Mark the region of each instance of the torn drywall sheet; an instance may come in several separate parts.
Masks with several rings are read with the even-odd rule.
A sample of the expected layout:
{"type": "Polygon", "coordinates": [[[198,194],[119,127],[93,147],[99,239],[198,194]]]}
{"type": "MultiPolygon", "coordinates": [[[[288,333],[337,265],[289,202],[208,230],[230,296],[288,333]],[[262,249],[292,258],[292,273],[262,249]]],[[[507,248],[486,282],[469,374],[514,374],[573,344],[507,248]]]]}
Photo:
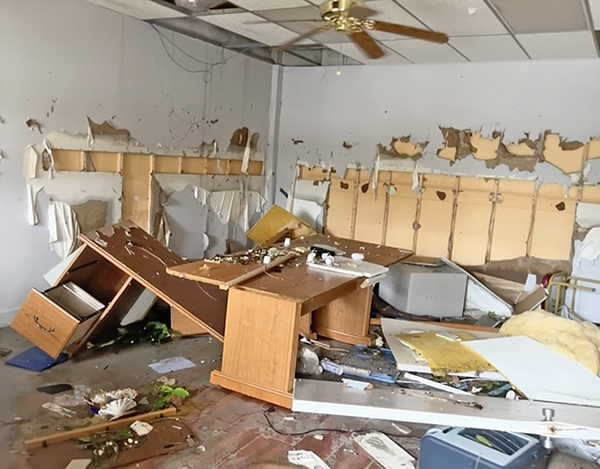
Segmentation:
{"type": "Polygon", "coordinates": [[[28,223],[32,226],[39,224],[39,218],[36,209],[37,199],[37,195],[40,189],[38,188],[34,188],[29,182],[27,185],[27,215],[28,223]]]}
{"type": "MultiPolygon", "coordinates": [[[[452,332],[453,328],[432,324],[418,324],[413,321],[398,320],[386,318],[382,318],[381,321],[382,330],[388,346],[392,352],[396,361],[398,370],[414,373],[433,373],[426,360],[416,355],[413,350],[400,342],[396,337],[398,335],[409,334],[412,332],[452,332]]],[[[493,371],[488,371],[477,373],[469,371],[456,373],[457,376],[471,377],[478,376],[482,379],[500,380],[504,379],[500,373],[493,371]]],[[[476,339],[485,339],[498,337],[497,333],[484,332],[478,331],[469,331],[469,334],[476,339]]]]}
{"type": "Polygon", "coordinates": [[[117,173],[90,173],[68,172],[59,172],[51,179],[40,177],[29,180],[29,184],[36,194],[43,189],[49,199],[66,203],[70,205],[76,205],[83,204],[91,200],[102,202],[108,202],[106,220],[108,224],[115,224],[121,217],[122,176],[117,173]]]}
{"type": "Polygon", "coordinates": [[[200,187],[195,187],[194,194],[196,198],[201,204],[205,205],[209,204],[212,210],[215,212],[222,223],[226,224],[232,221],[236,223],[245,231],[249,230],[251,216],[257,212],[262,213],[266,202],[263,196],[258,192],[241,190],[219,191],[212,192],[200,187]]]}
{"type": "Polygon", "coordinates": [[[428,141],[418,142],[412,142],[411,134],[397,138],[392,138],[389,147],[381,144],[377,144],[377,154],[384,157],[407,159],[417,160],[423,157],[425,149],[429,143],[428,141]]]}
{"type": "Polygon", "coordinates": [[[579,245],[574,257],[573,262],[576,265],[580,265],[582,260],[594,261],[600,258],[600,227],[594,227],[588,232],[584,239],[579,245]]]}
{"type": "Polygon", "coordinates": [[[576,210],[576,216],[575,220],[578,226],[581,228],[587,229],[600,226],[600,204],[587,203],[583,202],[578,202],[576,210]]]}
{"type": "Polygon", "coordinates": [[[167,197],[171,197],[174,193],[183,191],[188,187],[200,187],[208,191],[239,190],[241,186],[245,187],[247,191],[254,191],[262,194],[265,186],[265,176],[223,175],[201,175],[179,174],[155,174],[154,178],[167,197]]]}
{"type": "Polygon", "coordinates": [[[49,246],[51,250],[57,253],[63,259],[69,255],[76,248],[77,238],[80,232],[75,213],[68,204],[52,200],[49,204],[48,213],[49,246]]]}
{"type": "Polygon", "coordinates": [[[89,145],[92,146],[98,137],[109,137],[115,139],[115,141],[121,141],[125,144],[130,138],[130,132],[125,129],[117,129],[110,122],[106,121],[100,124],[96,123],[86,116],[87,126],[87,140],[89,145]]]}
{"type": "Polygon", "coordinates": [[[317,181],[297,179],[292,185],[290,191],[290,195],[287,199],[287,204],[286,209],[293,214],[310,225],[316,227],[320,232],[324,223],[324,211],[330,185],[330,181],[317,181]]]}

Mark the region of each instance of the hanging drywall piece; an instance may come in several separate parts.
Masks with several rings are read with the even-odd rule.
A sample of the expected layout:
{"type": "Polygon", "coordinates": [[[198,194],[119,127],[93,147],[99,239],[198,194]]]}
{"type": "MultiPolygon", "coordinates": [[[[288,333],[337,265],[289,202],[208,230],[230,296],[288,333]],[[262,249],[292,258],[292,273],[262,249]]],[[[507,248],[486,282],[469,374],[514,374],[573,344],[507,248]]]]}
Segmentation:
{"type": "Polygon", "coordinates": [[[35,189],[32,185],[28,183],[27,186],[27,215],[28,223],[32,226],[39,224],[39,219],[38,215],[36,211],[37,195],[40,189],[35,189]]]}
{"type": "Polygon", "coordinates": [[[56,201],[50,201],[48,211],[49,246],[51,250],[56,252],[63,259],[69,255],[76,248],[77,238],[80,232],[75,213],[68,204],[56,201]]]}
{"type": "Polygon", "coordinates": [[[87,125],[88,129],[87,134],[87,141],[90,146],[93,145],[98,137],[108,137],[116,141],[127,142],[130,138],[130,132],[125,129],[116,129],[109,121],[105,121],[100,124],[96,123],[86,116],[87,125]]]}
{"type": "Polygon", "coordinates": [[[242,173],[247,174],[250,158],[251,152],[250,141],[249,139],[244,149],[244,152],[242,158],[242,164],[241,169],[242,173]]]}
{"type": "Polygon", "coordinates": [[[266,201],[260,193],[253,191],[236,190],[220,191],[209,191],[200,187],[194,187],[194,195],[199,202],[204,205],[209,204],[212,209],[223,224],[226,224],[232,221],[236,223],[246,232],[249,228],[249,224],[251,215],[258,212],[262,212],[266,201]]]}

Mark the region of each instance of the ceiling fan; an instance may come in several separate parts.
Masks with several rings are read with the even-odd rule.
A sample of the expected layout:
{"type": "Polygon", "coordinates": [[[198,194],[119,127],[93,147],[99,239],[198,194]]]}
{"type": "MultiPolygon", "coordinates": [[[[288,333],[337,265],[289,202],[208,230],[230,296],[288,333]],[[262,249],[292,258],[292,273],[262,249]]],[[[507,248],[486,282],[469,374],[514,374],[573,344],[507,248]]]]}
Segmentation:
{"type": "Polygon", "coordinates": [[[369,17],[374,15],[378,12],[369,8],[361,0],[328,0],[320,5],[320,14],[322,19],[300,20],[287,20],[282,22],[312,22],[321,23],[317,27],[277,47],[280,50],[284,50],[302,40],[324,31],[334,31],[346,34],[355,45],[366,53],[370,58],[375,59],[382,57],[384,52],[367,31],[373,30],[385,32],[438,43],[445,43],[449,40],[447,34],[387,22],[369,19],[369,17]]]}

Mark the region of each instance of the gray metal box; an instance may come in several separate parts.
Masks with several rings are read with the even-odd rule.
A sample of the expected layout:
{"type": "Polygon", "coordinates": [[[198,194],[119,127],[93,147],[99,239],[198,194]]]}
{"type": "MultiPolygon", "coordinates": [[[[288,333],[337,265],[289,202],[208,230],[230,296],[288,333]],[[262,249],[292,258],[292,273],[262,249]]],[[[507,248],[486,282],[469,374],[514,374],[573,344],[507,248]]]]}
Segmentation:
{"type": "Polygon", "coordinates": [[[399,311],[414,315],[423,315],[439,317],[459,317],[463,315],[467,284],[467,275],[457,271],[446,265],[429,266],[399,263],[391,266],[384,280],[380,281],[379,296],[399,311]]]}

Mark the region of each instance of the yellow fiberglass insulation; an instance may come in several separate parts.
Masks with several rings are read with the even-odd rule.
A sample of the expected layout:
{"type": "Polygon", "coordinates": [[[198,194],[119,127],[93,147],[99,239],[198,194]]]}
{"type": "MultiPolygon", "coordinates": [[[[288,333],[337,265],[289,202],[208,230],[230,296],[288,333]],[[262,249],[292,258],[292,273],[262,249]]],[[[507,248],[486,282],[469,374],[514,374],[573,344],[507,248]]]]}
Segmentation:
{"type": "Polygon", "coordinates": [[[580,363],[596,375],[600,375],[600,329],[592,323],[579,322],[549,313],[545,311],[529,311],[510,318],[500,329],[501,334],[509,336],[525,335],[547,346],[557,352],[580,363]]]}

